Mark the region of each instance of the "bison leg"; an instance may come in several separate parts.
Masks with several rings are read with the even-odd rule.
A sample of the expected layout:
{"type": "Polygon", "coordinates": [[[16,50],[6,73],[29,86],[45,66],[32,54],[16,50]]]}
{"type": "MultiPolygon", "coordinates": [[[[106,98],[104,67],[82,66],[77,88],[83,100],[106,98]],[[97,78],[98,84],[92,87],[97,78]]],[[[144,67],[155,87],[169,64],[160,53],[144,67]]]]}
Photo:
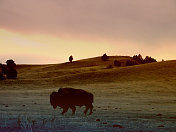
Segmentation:
{"type": "Polygon", "coordinates": [[[69,107],[64,107],[63,110],[64,111],[60,114],[65,115],[63,114],[67,112],[69,107]]]}
{"type": "Polygon", "coordinates": [[[86,114],[89,108],[87,105],[86,108],[84,112],[86,116],[86,114]]]}
{"type": "Polygon", "coordinates": [[[76,107],[74,106],[69,107],[72,109],[72,115],[74,115],[76,110],[76,107]]]}
{"type": "Polygon", "coordinates": [[[93,105],[91,103],[89,107],[90,108],[90,112],[89,114],[90,116],[93,112],[92,113],[93,107],[93,105]]]}

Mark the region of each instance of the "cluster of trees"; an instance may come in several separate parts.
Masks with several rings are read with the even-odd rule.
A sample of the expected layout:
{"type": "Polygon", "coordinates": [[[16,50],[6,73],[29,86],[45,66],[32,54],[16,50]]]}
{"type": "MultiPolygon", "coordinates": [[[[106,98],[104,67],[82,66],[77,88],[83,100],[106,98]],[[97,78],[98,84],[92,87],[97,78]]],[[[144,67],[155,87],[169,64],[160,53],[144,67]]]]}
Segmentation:
{"type": "Polygon", "coordinates": [[[138,65],[139,63],[133,60],[127,60],[126,65],[127,66],[138,65]]]}
{"type": "Polygon", "coordinates": [[[0,62],[0,80],[3,80],[7,78],[8,79],[13,79],[17,78],[16,64],[15,63],[13,60],[7,60],[6,62],[6,66],[5,64],[1,64],[0,62]]]}
{"type": "MultiPolygon", "coordinates": [[[[141,54],[137,55],[135,55],[130,59],[125,61],[125,62],[125,66],[130,66],[135,65],[148,63],[157,62],[156,59],[152,58],[153,57],[146,56],[145,59],[143,59],[141,54]]],[[[114,66],[122,66],[122,62],[123,64],[124,62],[118,61],[119,60],[114,60],[114,66]]],[[[103,54],[102,58],[101,56],[102,61],[108,61],[109,57],[105,54],[107,53],[103,54]]]]}
{"type": "Polygon", "coordinates": [[[146,56],[144,60],[141,55],[141,54],[137,55],[134,55],[133,58],[135,60],[139,63],[142,64],[148,63],[157,62],[156,59],[152,58],[153,57],[146,56]]]}
{"type": "MultiPolygon", "coordinates": [[[[138,65],[140,63],[135,62],[137,61],[131,60],[126,60],[125,66],[127,66],[138,65]]],[[[114,62],[114,66],[122,66],[121,62],[116,60],[114,62]]]]}

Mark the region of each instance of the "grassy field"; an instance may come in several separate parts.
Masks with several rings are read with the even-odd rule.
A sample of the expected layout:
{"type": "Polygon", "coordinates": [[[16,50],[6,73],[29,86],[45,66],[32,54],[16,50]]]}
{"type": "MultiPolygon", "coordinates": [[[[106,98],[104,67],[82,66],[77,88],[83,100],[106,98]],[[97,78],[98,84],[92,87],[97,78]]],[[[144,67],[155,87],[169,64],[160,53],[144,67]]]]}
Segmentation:
{"type": "Polygon", "coordinates": [[[176,131],[176,60],[146,64],[124,67],[118,67],[108,68],[110,64],[112,66],[115,59],[124,62],[131,57],[119,56],[113,56],[107,61],[101,61],[100,57],[92,58],[76,61],[72,63],[68,63],[44,65],[17,65],[18,79],[0,81],[0,131],[68,131],[136,131],[176,131]],[[72,116],[70,110],[63,116],[60,109],[54,110],[49,103],[49,96],[52,91],[56,91],[61,87],[71,87],[84,89],[94,94],[94,110],[92,116],[86,116],[83,114],[84,108],[77,107],[76,115],[72,116]]]}

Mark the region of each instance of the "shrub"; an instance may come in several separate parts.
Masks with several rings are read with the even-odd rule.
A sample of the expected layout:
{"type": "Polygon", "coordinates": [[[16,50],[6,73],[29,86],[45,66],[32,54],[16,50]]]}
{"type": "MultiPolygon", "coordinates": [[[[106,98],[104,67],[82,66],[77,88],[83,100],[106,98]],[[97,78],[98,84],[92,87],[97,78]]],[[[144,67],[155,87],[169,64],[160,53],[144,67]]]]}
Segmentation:
{"type": "Polygon", "coordinates": [[[136,61],[132,60],[127,60],[126,65],[127,66],[139,65],[138,64],[136,61]]]}
{"type": "Polygon", "coordinates": [[[8,79],[13,79],[17,78],[16,64],[15,63],[13,60],[7,60],[6,62],[7,64],[6,69],[4,66],[4,71],[7,76],[8,79]]]}
{"type": "Polygon", "coordinates": [[[114,62],[114,66],[121,66],[121,62],[116,60],[114,62]]]}
{"type": "Polygon", "coordinates": [[[6,69],[5,65],[4,65],[0,63],[0,80],[5,80],[6,79],[5,74],[6,73],[6,69]]]}
{"type": "Polygon", "coordinates": [[[5,76],[1,73],[0,74],[0,80],[5,80],[5,76]]]}
{"type": "Polygon", "coordinates": [[[103,54],[102,58],[101,56],[102,61],[106,61],[110,58],[105,54],[107,53],[103,54]]]}

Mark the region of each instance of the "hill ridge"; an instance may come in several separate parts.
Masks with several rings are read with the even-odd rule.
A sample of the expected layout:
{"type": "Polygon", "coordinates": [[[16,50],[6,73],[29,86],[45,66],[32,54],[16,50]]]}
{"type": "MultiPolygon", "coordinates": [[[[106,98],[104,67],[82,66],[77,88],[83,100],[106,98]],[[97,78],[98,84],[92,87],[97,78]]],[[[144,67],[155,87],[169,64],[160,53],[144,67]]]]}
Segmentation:
{"type": "Polygon", "coordinates": [[[164,76],[174,77],[172,75],[172,74],[176,74],[175,70],[176,68],[176,60],[167,61],[161,62],[157,62],[145,64],[131,66],[123,67],[118,67],[113,66],[113,62],[116,59],[122,59],[120,60],[130,59],[130,57],[128,57],[110,56],[110,57],[109,61],[102,61],[100,57],[98,57],[86,59],[75,61],[73,63],[65,62],[67,63],[55,64],[33,66],[31,65],[21,66],[19,65],[17,69],[19,74],[18,77],[20,79],[34,79],[38,80],[42,79],[50,81],[52,80],[57,81],[61,83],[69,82],[80,83],[80,81],[90,83],[98,82],[102,82],[107,81],[105,82],[123,81],[134,80],[134,81],[143,79],[147,79],[151,80],[151,75],[155,79],[159,80],[163,80],[164,76]],[[110,64],[114,67],[112,68],[107,68],[110,64]]]}

